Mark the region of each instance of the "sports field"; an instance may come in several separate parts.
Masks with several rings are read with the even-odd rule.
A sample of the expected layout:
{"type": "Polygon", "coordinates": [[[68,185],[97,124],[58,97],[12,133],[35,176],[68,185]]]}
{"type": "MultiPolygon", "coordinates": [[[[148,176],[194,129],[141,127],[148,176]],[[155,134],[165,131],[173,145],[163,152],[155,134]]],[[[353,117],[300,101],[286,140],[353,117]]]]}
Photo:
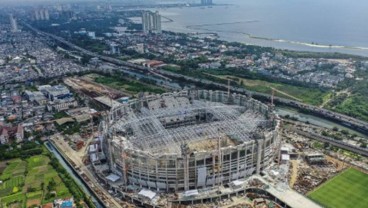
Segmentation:
{"type": "Polygon", "coordinates": [[[327,208],[368,208],[368,175],[357,170],[352,168],[350,168],[323,184],[314,191],[309,194],[308,197],[327,208]]]}

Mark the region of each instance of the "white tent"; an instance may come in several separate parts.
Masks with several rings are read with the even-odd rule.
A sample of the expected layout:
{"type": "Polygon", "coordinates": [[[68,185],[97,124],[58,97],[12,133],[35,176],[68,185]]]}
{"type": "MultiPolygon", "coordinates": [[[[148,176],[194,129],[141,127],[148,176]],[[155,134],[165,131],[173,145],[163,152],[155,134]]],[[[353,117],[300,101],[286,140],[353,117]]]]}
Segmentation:
{"type": "Polygon", "coordinates": [[[245,182],[242,181],[236,180],[231,182],[233,186],[239,186],[243,184],[245,182]]]}
{"type": "Polygon", "coordinates": [[[183,195],[186,197],[194,196],[199,194],[198,190],[187,190],[189,191],[185,191],[183,195]]]}
{"type": "Polygon", "coordinates": [[[156,196],[156,193],[150,190],[144,189],[143,189],[137,194],[139,195],[147,198],[151,200],[156,196]]]}
{"type": "Polygon", "coordinates": [[[111,174],[109,175],[105,178],[112,182],[115,182],[119,180],[121,178],[119,176],[114,174],[111,174]]]}

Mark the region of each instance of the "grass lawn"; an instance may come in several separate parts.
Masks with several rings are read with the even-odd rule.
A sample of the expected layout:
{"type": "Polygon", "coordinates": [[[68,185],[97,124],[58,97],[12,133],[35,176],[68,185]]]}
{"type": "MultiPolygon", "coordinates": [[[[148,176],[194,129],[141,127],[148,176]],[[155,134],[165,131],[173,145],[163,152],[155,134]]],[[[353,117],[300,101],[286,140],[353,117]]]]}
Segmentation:
{"type": "Polygon", "coordinates": [[[254,91],[268,94],[272,94],[272,88],[276,89],[275,96],[281,97],[298,101],[314,105],[318,105],[322,104],[325,100],[329,98],[330,93],[322,91],[316,88],[316,89],[301,87],[280,83],[274,83],[261,80],[254,80],[225,75],[220,76],[215,76],[223,79],[239,79],[238,85],[239,84],[243,85],[246,89],[254,91]]]}
{"type": "Polygon", "coordinates": [[[166,91],[161,88],[150,85],[137,81],[131,81],[126,79],[122,79],[117,77],[113,77],[101,76],[99,75],[94,78],[94,81],[100,84],[102,84],[115,89],[120,90],[127,91],[134,94],[141,92],[148,92],[160,94],[165,92],[166,91]]]}
{"type": "Polygon", "coordinates": [[[8,207],[15,206],[22,207],[34,205],[39,205],[51,202],[56,198],[66,198],[72,196],[68,189],[62,181],[55,169],[49,164],[50,159],[45,155],[36,155],[25,160],[17,159],[8,161],[6,167],[0,176],[0,180],[3,180],[3,184],[0,187],[0,207],[8,207]],[[52,191],[56,191],[57,196],[52,196],[48,194],[49,192],[47,187],[51,180],[57,184],[52,191]]]}
{"type": "Polygon", "coordinates": [[[344,100],[336,106],[329,106],[329,108],[333,110],[362,120],[368,121],[368,99],[366,96],[352,95],[351,95],[344,100]]]}
{"type": "Polygon", "coordinates": [[[368,175],[357,170],[352,168],[351,168],[336,176],[319,187],[308,195],[308,197],[327,208],[352,208],[350,207],[359,208],[366,208],[368,205],[368,175]]]}

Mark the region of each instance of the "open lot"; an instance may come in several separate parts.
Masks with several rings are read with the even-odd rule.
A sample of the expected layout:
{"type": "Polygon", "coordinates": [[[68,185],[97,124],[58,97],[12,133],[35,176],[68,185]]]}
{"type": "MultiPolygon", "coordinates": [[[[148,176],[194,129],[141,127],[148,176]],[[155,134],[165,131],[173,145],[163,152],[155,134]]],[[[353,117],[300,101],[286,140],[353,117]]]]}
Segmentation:
{"type": "Polygon", "coordinates": [[[233,76],[225,75],[220,76],[215,76],[219,78],[224,79],[238,80],[238,84],[243,85],[246,89],[254,91],[263,93],[272,94],[272,89],[275,89],[275,96],[281,97],[307,103],[314,105],[322,104],[325,100],[329,98],[330,93],[322,91],[316,88],[315,89],[296,86],[280,83],[275,83],[261,80],[257,80],[247,79],[233,76]]]}
{"type": "Polygon", "coordinates": [[[368,175],[357,170],[352,168],[350,168],[336,176],[319,187],[308,195],[311,199],[328,208],[348,208],[352,207],[357,208],[366,208],[368,204],[368,175]]]}
{"type": "Polygon", "coordinates": [[[72,197],[68,189],[62,181],[58,174],[49,163],[50,159],[45,155],[36,155],[25,160],[17,159],[7,161],[6,166],[0,176],[0,178],[3,182],[0,186],[0,207],[28,207],[34,205],[41,205],[52,201],[56,198],[63,198],[72,197]],[[49,188],[50,181],[55,184],[49,188]],[[56,191],[56,195],[50,193],[56,191]]]}
{"type": "Polygon", "coordinates": [[[165,90],[159,87],[141,82],[139,81],[127,79],[123,79],[118,77],[110,77],[98,75],[95,75],[93,81],[100,84],[105,85],[114,89],[120,90],[124,92],[128,92],[132,94],[136,94],[140,92],[145,92],[156,93],[160,94],[165,92],[165,90]]]}

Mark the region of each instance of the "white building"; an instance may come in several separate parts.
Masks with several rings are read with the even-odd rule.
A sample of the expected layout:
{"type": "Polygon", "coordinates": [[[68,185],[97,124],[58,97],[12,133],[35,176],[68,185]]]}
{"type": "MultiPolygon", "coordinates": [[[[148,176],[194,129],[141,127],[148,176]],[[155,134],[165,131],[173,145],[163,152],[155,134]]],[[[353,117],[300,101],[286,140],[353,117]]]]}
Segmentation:
{"type": "Polygon", "coordinates": [[[12,14],[9,15],[11,27],[11,32],[18,32],[17,20],[14,18],[12,14]]]}
{"type": "Polygon", "coordinates": [[[142,15],[142,24],[144,33],[148,34],[149,33],[155,33],[159,34],[162,33],[161,22],[161,16],[157,10],[155,13],[154,13],[150,11],[144,11],[142,15]]]}
{"type": "Polygon", "coordinates": [[[90,31],[87,33],[88,37],[90,37],[92,39],[96,39],[95,32],[90,31]]]}

